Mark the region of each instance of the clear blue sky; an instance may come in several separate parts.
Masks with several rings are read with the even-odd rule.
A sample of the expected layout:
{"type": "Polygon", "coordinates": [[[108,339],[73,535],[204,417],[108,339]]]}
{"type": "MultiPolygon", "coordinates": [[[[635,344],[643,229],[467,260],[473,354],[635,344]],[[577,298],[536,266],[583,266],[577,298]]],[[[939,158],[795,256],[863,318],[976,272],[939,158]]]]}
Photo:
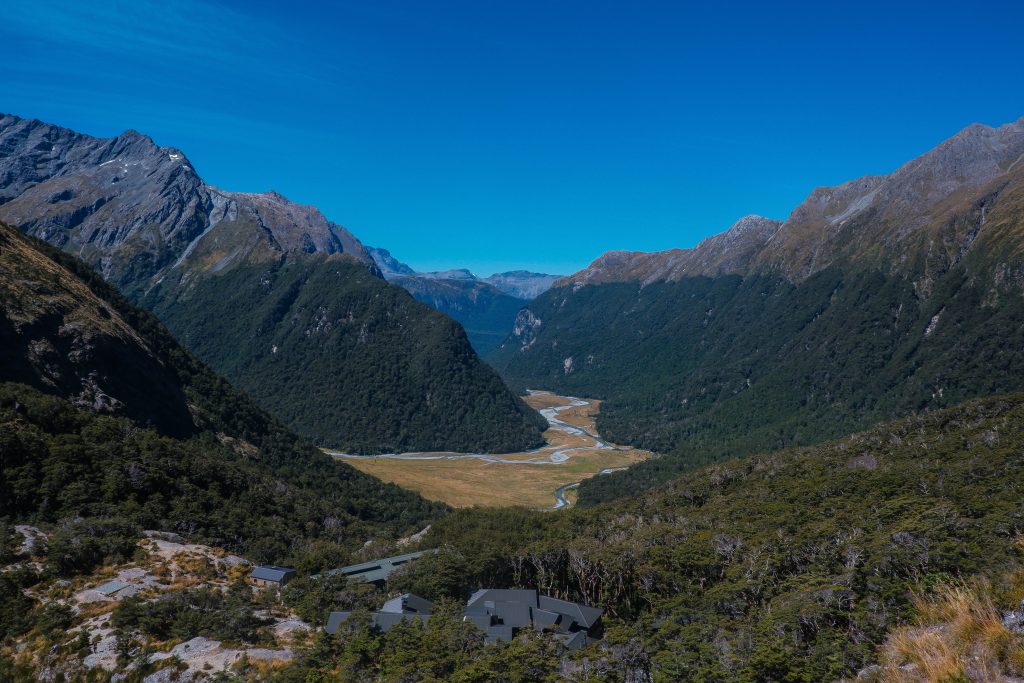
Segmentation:
{"type": "Polygon", "coordinates": [[[563,273],[578,269],[608,249],[652,250],[691,245],[751,212],[781,219],[815,187],[890,170],[974,121],[999,125],[1024,115],[1023,11],[1021,2],[957,3],[842,2],[779,3],[512,0],[304,3],[125,0],[14,0],[4,3],[0,25],[0,111],[42,119],[104,137],[131,127],[184,150],[206,181],[229,190],[277,190],[297,201],[314,204],[370,245],[383,246],[418,269],[469,267],[482,274],[519,267],[563,273]]]}

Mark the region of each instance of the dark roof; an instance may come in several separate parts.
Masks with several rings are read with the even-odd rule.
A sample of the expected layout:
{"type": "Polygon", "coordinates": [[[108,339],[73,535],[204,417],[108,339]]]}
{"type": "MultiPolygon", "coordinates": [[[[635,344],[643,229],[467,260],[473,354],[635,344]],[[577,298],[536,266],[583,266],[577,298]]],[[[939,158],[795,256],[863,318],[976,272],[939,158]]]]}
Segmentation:
{"type": "Polygon", "coordinates": [[[324,630],[329,634],[333,635],[337,633],[341,624],[349,618],[351,612],[345,612],[340,611],[336,612],[331,612],[324,630]]]}
{"type": "Polygon", "coordinates": [[[532,610],[533,624],[535,629],[540,630],[555,626],[562,615],[537,608],[532,610]]]}
{"type": "Polygon", "coordinates": [[[414,594],[407,593],[387,601],[379,611],[389,613],[408,613],[431,614],[433,607],[432,602],[414,594]]]}
{"type": "Polygon", "coordinates": [[[518,628],[531,625],[531,607],[528,605],[513,603],[499,603],[495,609],[495,615],[500,621],[502,625],[518,628]]]}
{"type": "Polygon", "coordinates": [[[481,603],[479,604],[475,604],[467,607],[463,610],[463,614],[465,617],[474,616],[490,616],[492,610],[481,603]]]}
{"type": "Polygon", "coordinates": [[[568,650],[573,651],[577,650],[588,644],[589,640],[586,631],[579,631],[569,634],[556,634],[554,637],[561,642],[568,650]]]}
{"type": "Polygon", "coordinates": [[[479,589],[473,593],[466,606],[473,606],[476,604],[482,604],[486,602],[501,603],[516,603],[536,607],[538,603],[537,591],[533,589],[479,589]]]}
{"type": "Polygon", "coordinates": [[[577,603],[544,596],[539,597],[539,607],[545,610],[569,616],[581,626],[589,629],[598,621],[603,613],[603,609],[591,607],[577,603]]]}
{"type": "Polygon", "coordinates": [[[418,620],[425,625],[430,617],[430,615],[424,614],[402,614],[379,612],[375,612],[371,614],[372,624],[385,633],[395,626],[403,621],[407,621],[414,622],[418,620]]]}
{"type": "Polygon", "coordinates": [[[250,578],[269,581],[280,582],[286,580],[295,574],[295,570],[293,568],[270,565],[260,565],[253,570],[250,578]]]}
{"type": "Polygon", "coordinates": [[[510,626],[491,626],[486,630],[485,643],[489,644],[501,641],[511,641],[513,638],[513,628],[510,626]]]}
{"type": "MultiPolygon", "coordinates": [[[[371,613],[371,624],[384,632],[388,631],[400,622],[407,620],[412,622],[419,621],[425,625],[430,616],[429,614],[416,614],[378,611],[371,613]]],[[[339,611],[330,613],[325,629],[326,633],[333,635],[339,631],[341,624],[350,619],[351,613],[339,611]]]]}
{"type": "Polygon", "coordinates": [[[490,615],[464,615],[464,620],[474,624],[476,627],[485,632],[492,626],[492,619],[490,615]]]}

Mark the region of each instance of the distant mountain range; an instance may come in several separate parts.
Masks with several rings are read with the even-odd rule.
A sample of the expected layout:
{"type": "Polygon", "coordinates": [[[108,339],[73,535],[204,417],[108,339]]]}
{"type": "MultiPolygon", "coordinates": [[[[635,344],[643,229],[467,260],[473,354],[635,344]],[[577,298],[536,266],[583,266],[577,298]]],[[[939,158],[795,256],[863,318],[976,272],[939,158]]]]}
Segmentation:
{"type": "Polygon", "coordinates": [[[433,272],[417,272],[409,266],[399,261],[386,249],[367,247],[369,253],[386,279],[405,288],[418,300],[452,317],[463,325],[471,342],[478,353],[485,354],[497,347],[511,332],[516,315],[527,302],[550,288],[560,276],[536,273],[522,270],[496,274],[481,279],[465,268],[433,272]]]}
{"type": "Polygon", "coordinates": [[[540,443],[544,419],[523,404],[474,353],[460,327],[384,281],[366,249],[348,230],[326,219],[316,208],[293,203],[275,192],[256,194],[227,192],[204,183],[181,150],[160,146],[133,130],[111,139],[95,138],[34,120],[0,115],[0,218],[83,259],[134,301],[154,311],[186,345],[300,433],[320,443],[357,451],[464,449],[469,450],[515,450],[540,443]]]}
{"type": "Polygon", "coordinates": [[[751,216],[695,247],[654,253],[609,252],[582,271],[561,280],[519,313],[513,335],[489,358],[512,383],[606,398],[598,425],[604,436],[668,454],[627,472],[585,482],[580,493],[582,504],[642,489],[680,469],[732,456],[825,440],[901,414],[950,406],[969,397],[1024,388],[1024,358],[1016,351],[1024,336],[1024,121],[995,128],[975,124],[888,175],[871,176],[815,191],[782,222],[751,216]]]}

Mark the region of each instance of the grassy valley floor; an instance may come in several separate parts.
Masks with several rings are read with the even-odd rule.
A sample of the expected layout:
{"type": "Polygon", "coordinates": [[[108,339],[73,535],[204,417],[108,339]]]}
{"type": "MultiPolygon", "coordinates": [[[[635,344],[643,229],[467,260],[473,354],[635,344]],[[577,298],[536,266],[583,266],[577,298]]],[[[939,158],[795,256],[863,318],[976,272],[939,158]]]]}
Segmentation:
{"type": "Polygon", "coordinates": [[[466,453],[411,453],[363,456],[326,451],[368,474],[417,492],[429,499],[444,502],[454,507],[485,506],[495,507],[524,506],[534,508],[562,507],[574,503],[573,484],[607,471],[620,469],[648,459],[652,453],[607,443],[596,433],[595,420],[600,408],[600,401],[573,398],[542,391],[533,391],[523,399],[549,419],[550,426],[545,433],[546,445],[535,450],[497,455],[466,453]],[[563,492],[561,503],[555,493],[560,488],[563,492]]]}

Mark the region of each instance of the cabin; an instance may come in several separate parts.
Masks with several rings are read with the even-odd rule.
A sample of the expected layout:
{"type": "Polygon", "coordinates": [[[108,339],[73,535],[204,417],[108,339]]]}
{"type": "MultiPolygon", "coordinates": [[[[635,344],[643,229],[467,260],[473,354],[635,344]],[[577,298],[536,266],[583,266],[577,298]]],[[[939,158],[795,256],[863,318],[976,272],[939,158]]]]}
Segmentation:
{"type": "MultiPolygon", "coordinates": [[[[566,650],[574,651],[600,639],[603,610],[578,603],[540,595],[534,589],[479,589],[471,595],[463,611],[463,620],[471,622],[483,632],[487,643],[510,641],[523,629],[531,628],[536,631],[546,633],[559,642],[566,650]]],[[[386,632],[403,621],[426,623],[432,613],[433,605],[430,601],[413,594],[404,594],[387,601],[379,611],[371,613],[371,624],[382,632],[386,632]]],[[[351,613],[338,611],[330,614],[325,630],[330,635],[338,634],[342,624],[350,617],[351,613]]]]}
{"type": "Polygon", "coordinates": [[[293,568],[270,565],[261,565],[256,567],[250,575],[250,579],[253,584],[259,587],[281,588],[294,577],[296,572],[293,568]]]}

